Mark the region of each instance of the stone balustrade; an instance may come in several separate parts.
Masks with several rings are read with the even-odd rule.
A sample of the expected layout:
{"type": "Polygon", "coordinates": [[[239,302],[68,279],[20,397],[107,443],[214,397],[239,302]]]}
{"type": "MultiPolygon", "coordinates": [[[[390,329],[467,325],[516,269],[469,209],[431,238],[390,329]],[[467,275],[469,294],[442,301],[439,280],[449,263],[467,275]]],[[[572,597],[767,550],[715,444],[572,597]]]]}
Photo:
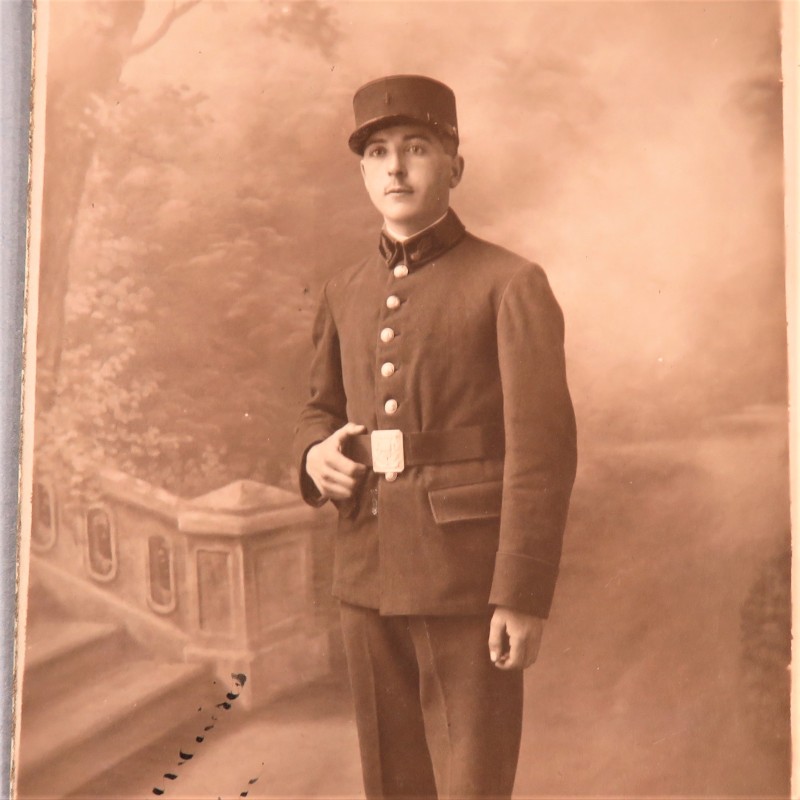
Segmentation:
{"type": "Polygon", "coordinates": [[[157,657],[211,663],[220,679],[229,683],[232,672],[248,676],[242,704],[253,706],[329,672],[336,656],[335,609],[330,598],[330,541],[333,513],[307,508],[296,494],[252,481],[239,481],[195,499],[184,499],[125,474],[109,470],[101,475],[102,500],[78,511],[69,511],[53,485],[40,477],[33,488],[32,579],[39,582],[76,616],[118,620],[157,657]]]}

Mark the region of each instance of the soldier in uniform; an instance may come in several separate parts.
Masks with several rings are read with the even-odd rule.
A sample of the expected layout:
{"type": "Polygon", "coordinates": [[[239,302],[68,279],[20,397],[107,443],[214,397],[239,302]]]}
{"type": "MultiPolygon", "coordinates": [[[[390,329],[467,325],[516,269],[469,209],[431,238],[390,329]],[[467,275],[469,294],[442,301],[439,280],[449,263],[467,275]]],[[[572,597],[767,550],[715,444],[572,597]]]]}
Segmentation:
{"type": "Polygon", "coordinates": [[[423,76],[396,75],[367,83],[354,96],[355,125],[348,145],[358,156],[367,193],[384,220],[376,251],[334,275],[324,287],[314,325],[310,396],[297,424],[295,447],[304,499],[315,507],[331,500],[338,508],[333,591],[340,601],[342,629],[353,692],[366,797],[510,797],[518,759],[522,719],[522,670],[535,661],[553,594],[576,463],[575,421],[565,375],[563,316],[540,266],[469,234],[448,203],[463,174],[454,93],[442,83],[423,76]]]}

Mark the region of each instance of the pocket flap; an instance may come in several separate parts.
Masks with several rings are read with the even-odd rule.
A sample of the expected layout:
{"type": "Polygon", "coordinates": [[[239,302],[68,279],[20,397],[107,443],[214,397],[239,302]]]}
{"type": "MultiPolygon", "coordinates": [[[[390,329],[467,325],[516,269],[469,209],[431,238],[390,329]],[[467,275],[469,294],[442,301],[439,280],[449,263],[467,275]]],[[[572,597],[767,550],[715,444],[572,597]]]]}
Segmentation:
{"type": "Polygon", "coordinates": [[[491,481],[430,490],[428,496],[434,519],[438,524],[443,524],[471,520],[487,519],[499,517],[502,499],[502,481],[491,481]]]}

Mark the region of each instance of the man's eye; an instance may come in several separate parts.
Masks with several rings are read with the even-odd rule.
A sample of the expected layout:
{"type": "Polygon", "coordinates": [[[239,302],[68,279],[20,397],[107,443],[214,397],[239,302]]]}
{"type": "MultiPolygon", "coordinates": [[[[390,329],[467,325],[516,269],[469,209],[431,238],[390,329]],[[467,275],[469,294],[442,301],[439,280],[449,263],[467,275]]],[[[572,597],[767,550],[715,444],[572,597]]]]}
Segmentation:
{"type": "Polygon", "coordinates": [[[379,157],[385,155],[385,148],[378,146],[367,149],[367,157],[379,157]]]}
{"type": "Polygon", "coordinates": [[[416,155],[420,155],[424,153],[424,147],[420,144],[410,144],[407,149],[409,153],[416,155]]]}

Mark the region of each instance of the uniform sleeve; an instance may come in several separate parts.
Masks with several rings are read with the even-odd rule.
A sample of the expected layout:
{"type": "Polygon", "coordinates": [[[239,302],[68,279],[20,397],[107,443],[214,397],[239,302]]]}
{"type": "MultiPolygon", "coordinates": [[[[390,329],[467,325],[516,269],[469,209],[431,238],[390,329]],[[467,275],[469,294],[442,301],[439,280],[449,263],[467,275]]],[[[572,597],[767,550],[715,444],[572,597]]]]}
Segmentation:
{"type": "Polygon", "coordinates": [[[555,586],[569,501],[576,470],[576,430],[574,413],[566,381],[563,316],[542,270],[534,265],[528,265],[515,274],[508,284],[501,299],[497,322],[498,353],[503,393],[506,450],[499,539],[490,602],[542,617],[548,617],[555,586]]]}
{"type": "Polygon", "coordinates": [[[313,326],[312,338],[314,349],[310,372],[310,396],[299,417],[295,430],[293,449],[294,463],[299,464],[300,490],[304,500],[312,506],[321,506],[325,502],[304,469],[306,454],[311,447],[329,436],[346,423],[346,399],[342,381],[341,357],[338,335],[325,290],[323,289],[313,326]]]}

